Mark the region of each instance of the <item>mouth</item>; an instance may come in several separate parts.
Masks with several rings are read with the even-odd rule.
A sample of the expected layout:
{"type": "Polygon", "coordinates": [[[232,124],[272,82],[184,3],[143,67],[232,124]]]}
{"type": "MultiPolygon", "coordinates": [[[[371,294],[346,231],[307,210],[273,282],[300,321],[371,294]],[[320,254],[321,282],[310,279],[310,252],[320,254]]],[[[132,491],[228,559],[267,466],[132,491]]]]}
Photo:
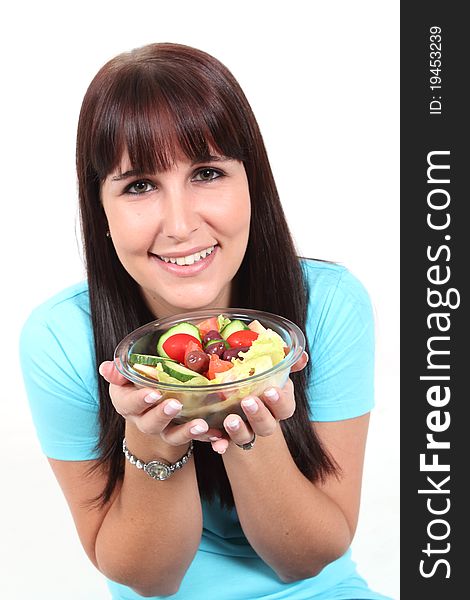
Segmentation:
{"type": "Polygon", "coordinates": [[[190,277],[195,276],[204,271],[211,265],[219,251],[219,245],[215,244],[195,253],[184,256],[171,257],[149,253],[150,258],[162,269],[172,275],[179,277],[190,277]]]}
{"type": "Polygon", "coordinates": [[[170,257],[159,255],[154,255],[160,260],[167,263],[175,264],[179,266],[189,266],[199,262],[203,260],[214,252],[214,250],[217,244],[208,247],[197,252],[184,256],[174,257],[170,257]]]}

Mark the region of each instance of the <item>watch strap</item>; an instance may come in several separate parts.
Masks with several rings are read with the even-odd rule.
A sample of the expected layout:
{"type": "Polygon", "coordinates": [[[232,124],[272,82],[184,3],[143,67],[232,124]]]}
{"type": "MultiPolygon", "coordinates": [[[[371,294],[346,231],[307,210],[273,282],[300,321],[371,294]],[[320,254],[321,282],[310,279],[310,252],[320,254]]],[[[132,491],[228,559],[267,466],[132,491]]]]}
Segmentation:
{"type": "Polygon", "coordinates": [[[188,461],[192,455],[194,446],[191,439],[188,451],[179,459],[175,463],[171,464],[162,459],[155,459],[146,463],[131,453],[127,447],[126,438],[123,438],[122,449],[126,459],[138,469],[142,470],[153,479],[162,481],[167,479],[177,470],[182,468],[188,461]]]}

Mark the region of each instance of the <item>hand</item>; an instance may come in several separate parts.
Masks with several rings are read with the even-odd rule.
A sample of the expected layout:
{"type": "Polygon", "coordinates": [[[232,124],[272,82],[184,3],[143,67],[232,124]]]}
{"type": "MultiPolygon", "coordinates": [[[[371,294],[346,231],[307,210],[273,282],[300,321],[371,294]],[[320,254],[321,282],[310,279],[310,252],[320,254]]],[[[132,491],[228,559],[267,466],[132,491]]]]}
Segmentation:
{"type": "MultiPolygon", "coordinates": [[[[229,414],[224,421],[224,428],[228,436],[216,441],[212,441],[212,447],[218,453],[223,454],[231,441],[239,445],[248,443],[252,440],[254,435],[265,437],[273,434],[279,421],[289,418],[295,413],[295,402],[293,381],[289,378],[283,388],[272,387],[266,390],[260,397],[254,396],[248,396],[240,402],[247,419],[245,423],[237,414],[229,414]]],[[[308,363],[308,354],[304,351],[302,356],[291,368],[291,372],[301,371],[308,363]]]]}
{"type": "Polygon", "coordinates": [[[116,368],[112,361],[105,361],[100,365],[99,372],[110,384],[109,389],[111,400],[117,412],[127,420],[133,423],[142,433],[150,435],[158,435],[168,444],[173,446],[186,445],[190,440],[209,441],[221,438],[223,434],[220,430],[210,429],[206,421],[202,419],[196,419],[180,425],[171,424],[172,419],[181,412],[182,406],[176,399],[166,399],[162,402],[158,402],[162,396],[157,389],[138,387],[127,380],[116,368]]]}

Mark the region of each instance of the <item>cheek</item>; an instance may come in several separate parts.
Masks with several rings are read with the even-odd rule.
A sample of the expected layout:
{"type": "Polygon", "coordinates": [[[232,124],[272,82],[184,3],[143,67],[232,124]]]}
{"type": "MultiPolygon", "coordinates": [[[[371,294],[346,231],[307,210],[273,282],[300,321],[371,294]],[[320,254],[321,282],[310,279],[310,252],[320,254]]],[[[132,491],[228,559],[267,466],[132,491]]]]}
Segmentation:
{"type": "Polygon", "coordinates": [[[147,252],[148,248],[155,233],[155,228],[150,219],[146,218],[143,212],[116,211],[109,214],[108,219],[109,226],[114,244],[118,252],[134,253],[138,253],[144,250],[147,252]]]}
{"type": "Polygon", "coordinates": [[[210,212],[207,216],[207,221],[213,225],[217,230],[228,237],[239,236],[241,238],[248,235],[251,215],[251,207],[249,195],[244,190],[243,193],[238,195],[231,195],[222,199],[213,206],[210,212]]]}

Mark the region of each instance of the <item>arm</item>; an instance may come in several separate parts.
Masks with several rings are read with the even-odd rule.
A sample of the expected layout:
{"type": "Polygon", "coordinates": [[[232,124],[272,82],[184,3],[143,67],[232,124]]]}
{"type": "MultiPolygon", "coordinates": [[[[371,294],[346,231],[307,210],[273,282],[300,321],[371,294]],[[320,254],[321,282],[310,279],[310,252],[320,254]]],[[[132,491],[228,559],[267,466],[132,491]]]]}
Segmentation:
{"type": "MultiPolygon", "coordinates": [[[[101,508],[90,506],[90,501],[102,491],[105,481],[104,473],[97,472],[90,476],[89,470],[94,461],[60,461],[49,459],[52,467],[70,507],[82,545],[93,564],[108,578],[130,587],[144,596],[175,594],[198,548],[202,531],[202,512],[193,458],[166,481],[155,481],[127,461],[123,481],[105,507],[101,508]]],[[[114,404],[119,412],[126,414],[126,437],[129,449],[144,462],[159,457],[174,463],[187,451],[189,439],[206,440],[217,432],[207,429],[207,425],[200,419],[178,426],[167,426],[173,417],[165,414],[164,409],[170,400],[150,408],[143,399],[149,390],[135,388],[132,384],[124,383],[122,376],[108,363],[103,374],[112,384],[110,389],[114,404]],[[195,435],[189,431],[195,424],[202,425],[206,433],[195,435]]]]}
{"type": "MultiPolygon", "coordinates": [[[[124,481],[104,508],[93,508],[88,505],[90,500],[102,491],[105,481],[103,474],[88,474],[93,461],[68,462],[48,459],[67,500],[82,544],[91,561],[108,578],[128,586],[144,595],[162,595],[175,593],[198,547],[202,529],[201,509],[194,470],[194,460],[190,461],[167,481],[157,482],[130,464],[126,464],[124,481]]],[[[149,459],[159,456],[175,461],[185,452],[183,447],[171,452],[160,444],[150,444],[145,440],[135,445],[136,436],[129,435],[128,443],[139,447],[142,458],[149,459]]]]}
{"type": "Polygon", "coordinates": [[[342,555],[348,549],[354,534],[358,516],[363,462],[368,423],[368,415],[339,422],[312,424],[326,449],[340,466],[339,478],[331,477],[322,484],[313,484],[299,471],[290,454],[278,423],[274,433],[266,437],[258,437],[255,447],[249,452],[243,451],[232,443],[224,455],[224,462],[231,483],[239,518],[245,534],[253,547],[266,563],[272,567],[284,582],[315,576],[328,564],[342,555]]]}
{"type": "MultiPolygon", "coordinates": [[[[68,296],[33,312],[23,328],[20,341],[20,359],[32,415],[44,453],[50,458],[50,463],[68,502],[83,546],[92,563],[109,578],[133,588],[141,594],[162,595],[176,591],[197,549],[201,534],[201,509],[193,458],[167,481],[155,481],[126,461],[123,484],[117,486],[110,501],[102,509],[92,502],[104,489],[107,475],[101,471],[90,472],[90,467],[95,466],[98,412],[96,396],[93,343],[87,310],[88,295],[73,287],[73,303],[68,296]]],[[[161,403],[147,403],[144,398],[151,390],[134,387],[114,369],[112,362],[104,362],[100,370],[110,385],[109,391],[115,410],[125,418],[127,439],[129,450],[144,461],[160,457],[173,462],[185,454],[190,439],[205,441],[218,433],[211,433],[203,420],[199,419],[177,427],[171,421],[178,411],[168,414],[169,398],[161,403]],[[195,435],[189,430],[197,423],[203,427],[195,435]]]]}
{"type": "MultiPolygon", "coordinates": [[[[231,429],[229,424],[238,417],[230,415],[223,424],[231,440],[239,444],[251,440],[253,431],[259,436],[252,450],[245,452],[231,442],[223,459],[230,479],[241,524],[252,546],[285,582],[316,575],[328,564],[343,555],[353,539],[358,516],[363,465],[368,425],[368,414],[373,403],[373,375],[374,337],[372,311],[367,292],[357,280],[345,271],[335,271],[336,287],[331,286],[331,270],[327,277],[315,274],[311,279],[311,293],[316,303],[311,302],[307,327],[315,352],[315,362],[309,387],[313,415],[321,415],[320,421],[311,424],[324,446],[339,467],[338,477],[331,476],[321,483],[312,483],[299,471],[287,448],[279,422],[290,417],[295,411],[294,389],[291,381],[279,392],[277,401],[265,393],[262,398],[254,398],[256,411],[250,412],[246,400],[242,401],[248,424],[239,422],[239,428],[231,429]]],[[[305,365],[305,357],[291,369],[301,370],[305,365]]]]}

